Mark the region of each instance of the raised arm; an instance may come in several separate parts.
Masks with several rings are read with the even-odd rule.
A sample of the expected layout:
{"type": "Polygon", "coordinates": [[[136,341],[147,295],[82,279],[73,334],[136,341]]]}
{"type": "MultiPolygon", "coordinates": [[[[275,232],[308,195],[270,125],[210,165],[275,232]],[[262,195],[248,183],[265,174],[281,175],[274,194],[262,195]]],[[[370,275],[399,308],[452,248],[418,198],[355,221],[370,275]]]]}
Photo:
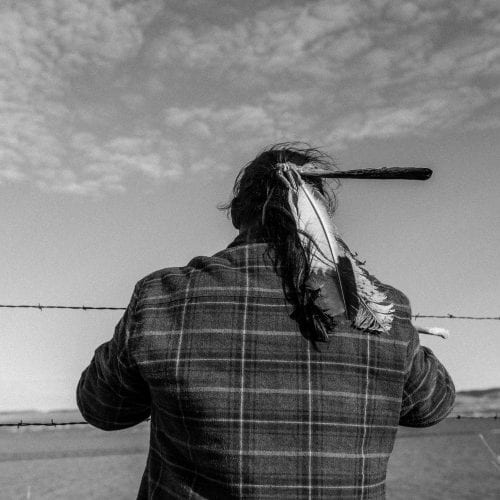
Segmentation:
{"type": "Polygon", "coordinates": [[[117,430],[133,426],[146,419],[150,414],[150,396],[149,389],[130,355],[128,347],[128,341],[135,328],[135,310],[137,299],[137,286],[127,309],[115,329],[113,338],[96,349],[94,356],[89,365],[82,373],[77,389],[77,404],[84,418],[91,424],[103,430],[117,430]]]}
{"type": "Polygon", "coordinates": [[[400,420],[399,425],[413,427],[427,427],[436,424],[442,420],[451,412],[455,399],[455,389],[452,379],[447,371],[430,349],[420,344],[418,334],[416,330],[409,346],[408,361],[400,420]]]}

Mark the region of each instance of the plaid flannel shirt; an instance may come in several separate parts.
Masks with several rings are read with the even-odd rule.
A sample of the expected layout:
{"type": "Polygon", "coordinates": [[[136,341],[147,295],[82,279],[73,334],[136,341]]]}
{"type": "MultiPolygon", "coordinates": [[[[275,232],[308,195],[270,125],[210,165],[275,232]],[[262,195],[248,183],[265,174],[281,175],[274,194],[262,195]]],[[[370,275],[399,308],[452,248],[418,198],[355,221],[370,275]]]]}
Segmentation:
{"type": "Polygon", "coordinates": [[[386,472],[398,425],[429,426],[442,420],[452,408],[455,389],[448,373],[429,349],[421,346],[412,323],[409,302],[401,292],[380,284],[395,305],[396,313],[390,333],[377,335],[353,329],[347,321],[336,327],[328,344],[320,344],[321,353],[314,350],[290,317],[292,309],[284,297],[281,281],[266,256],[267,244],[240,236],[226,249],[211,257],[196,257],[186,267],[164,269],[147,276],[136,285],[132,299],[111,340],[98,348],[88,368],[83,372],[77,390],[78,406],[87,421],[105,431],[130,427],[151,416],[150,450],[138,498],[226,499],[237,498],[335,498],[384,499],[386,472]]]}

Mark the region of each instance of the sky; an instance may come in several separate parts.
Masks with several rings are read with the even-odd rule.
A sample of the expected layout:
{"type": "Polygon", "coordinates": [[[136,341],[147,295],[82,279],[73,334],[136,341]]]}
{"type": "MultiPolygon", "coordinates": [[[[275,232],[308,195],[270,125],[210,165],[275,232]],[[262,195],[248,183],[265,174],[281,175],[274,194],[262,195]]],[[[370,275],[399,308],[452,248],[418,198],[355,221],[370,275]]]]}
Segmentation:
{"type": "MultiPolygon", "coordinates": [[[[340,169],[392,166],[425,166],[435,170],[430,181],[344,181],[337,191],[339,206],[334,221],[352,249],[357,251],[371,273],[402,290],[410,299],[414,313],[499,316],[500,284],[498,249],[500,245],[500,3],[496,0],[387,0],[233,1],[2,0],[0,12],[0,304],[127,306],[136,281],[158,268],[184,265],[195,255],[210,255],[226,247],[237,233],[218,205],[228,201],[236,173],[266,146],[281,141],[304,141],[333,155],[340,169]]],[[[0,410],[75,408],[75,387],[95,348],[110,338],[121,312],[0,309],[0,410]]],[[[430,347],[446,365],[458,390],[500,386],[500,321],[421,319],[419,325],[448,327],[452,334],[449,340],[421,336],[421,343],[430,347]]]]}

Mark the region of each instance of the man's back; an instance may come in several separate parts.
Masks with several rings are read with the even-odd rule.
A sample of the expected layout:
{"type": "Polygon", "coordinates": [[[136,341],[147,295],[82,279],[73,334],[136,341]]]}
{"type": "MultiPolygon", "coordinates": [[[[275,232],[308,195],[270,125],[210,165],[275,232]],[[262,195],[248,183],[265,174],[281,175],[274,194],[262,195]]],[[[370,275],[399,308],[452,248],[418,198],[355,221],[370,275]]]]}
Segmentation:
{"type": "Polygon", "coordinates": [[[337,326],[328,343],[318,343],[320,353],[302,336],[296,323],[290,316],[293,309],[284,296],[281,282],[267,256],[268,245],[239,238],[227,249],[209,258],[196,258],[187,267],[164,269],[139,281],[127,313],[118,326],[112,344],[101,347],[79,383],[79,405],[85,417],[99,427],[111,429],[134,425],[151,412],[151,447],[138,498],[383,498],[387,464],[398,425],[431,425],[446,416],[453,400],[453,386],[445,370],[428,350],[418,346],[418,336],[410,321],[410,307],[405,295],[389,287],[383,287],[395,307],[394,323],[389,334],[372,334],[352,328],[347,321],[337,326]],[[101,380],[106,379],[107,358],[117,357],[116,379],[122,386],[117,394],[112,382],[100,383],[93,372],[100,372],[101,380]]]}

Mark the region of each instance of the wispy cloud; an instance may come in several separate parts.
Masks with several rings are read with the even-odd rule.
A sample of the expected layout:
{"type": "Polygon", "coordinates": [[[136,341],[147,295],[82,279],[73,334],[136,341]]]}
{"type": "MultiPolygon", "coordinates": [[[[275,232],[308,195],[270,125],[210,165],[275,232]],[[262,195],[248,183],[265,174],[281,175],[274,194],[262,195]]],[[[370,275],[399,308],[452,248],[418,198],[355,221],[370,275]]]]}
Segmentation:
{"type": "Polygon", "coordinates": [[[78,94],[82,82],[91,82],[92,76],[100,72],[104,75],[110,74],[119,63],[137,53],[143,41],[143,28],[150,19],[144,13],[151,10],[152,2],[123,2],[80,0],[70,2],[42,0],[38,2],[25,1],[2,4],[0,18],[0,149],[3,161],[0,167],[0,179],[13,181],[31,179],[43,186],[75,192],[89,192],[105,185],[104,179],[87,179],[84,173],[74,166],[75,153],[88,154],[72,148],[72,137],[81,129],[78,94]]]}
{"type": "Polygon", "coordinates": [[[188,169],[191,164],[197,165],[200,152],[203,159],[202,164],[213,170],[228,170],[236,152],[239,158],[249,158],[264,146],[273,143],[294,140],[308,140],[310,132],[314,124],[311,117],[302,116],[300,109],[303,103],[303,97],[297,92],[274,92],[255,98],[254,104],[196,106],[184,107],[168,107],[165,112],[165,120],[166,134],[173,139],[180,149],[186,152],[184,169],[188,169]]]}
{"type": "Polygon", "coordinates": [[[458,1],[440,0],[415,0],[406,2],[329,0],[277,3],[214,6],[201,2],[177,2],[90,0],[41,0],[37,2],[22,0],[1,6],[0,33],[0,183],[33,181],[42,188],[84,194],[126,190],[128,177],[141,176],[155,182],[177,178],[189,171],[228,169],[237,155],[276,141],[290,139],[343,147],[356,140],[418,134],[460,126],[479,129],[498,127],[498,105],[500,98],[500,4],[495,0],[458,1]]]}
{"type": "Polygon", "coordinates": [[[261,96],[269,91],[290,91],[307,96],[296,115],[312,117],[313,134],[320,140],[334,141],[340,146],[347,140],[360,140],[366,137],[384,137],[414,133],[426,133],[434,127],[450,127],[462,122],[475,127],[480,123],[493,125],[489,107],[498,104],[498,78],[500,51],[500,5],[493,1],[462,2],[436,1],[391,2],[380,0],[369,2],[330,1],[325,0],[292,7],[274,6],[230,26],[206,25],[188,20],[159,39],[150,48],[155,54],[156,65],[168,68],[175,63],[187,71],[202,68],[205,75],[215,78],[219,75],[239,74],[239,79],[227,81],[230,88],[246,90],[249,102],[259,102],[272,118],[276,118],[270,105],[261,96]]]}
{"type": "Polygon", "coordinates": [[[459,89],[433,93],[425,96],[418,95],[411,99],[406,100],[398,106],[386,104],[378,107],[373,107],[363,112],[351,113],[344,119],[339,122],[336,128],[329,137],[329,141],[358,140],[368,137],[379,138],[386,138],[411,133],[424,135],[439,127],[446,128],[455,125],[467,117],[471,110],[486,103],[485,96],[471,88],[459,88],[459,89]]]}
{"type": "Polygon", "coordinates": [[[100,140],[93,134],[86,132],[73,134],[69,147],[75,155],[71,163],[74,168],[68,169],[54,168],[45,170],[38,184],[42,189],[81,194],[97,194],[103,191],[111,191],[120,192],[125,190],[124,180],[133,174],[138,173],[154,181],[165,179],[174,179],[180,177],[182,173],[182,167],[173,153],[177,147],[161,137],[157,132],[149,131],[136,136],[118,136],[106,141],[100,140]]]}

